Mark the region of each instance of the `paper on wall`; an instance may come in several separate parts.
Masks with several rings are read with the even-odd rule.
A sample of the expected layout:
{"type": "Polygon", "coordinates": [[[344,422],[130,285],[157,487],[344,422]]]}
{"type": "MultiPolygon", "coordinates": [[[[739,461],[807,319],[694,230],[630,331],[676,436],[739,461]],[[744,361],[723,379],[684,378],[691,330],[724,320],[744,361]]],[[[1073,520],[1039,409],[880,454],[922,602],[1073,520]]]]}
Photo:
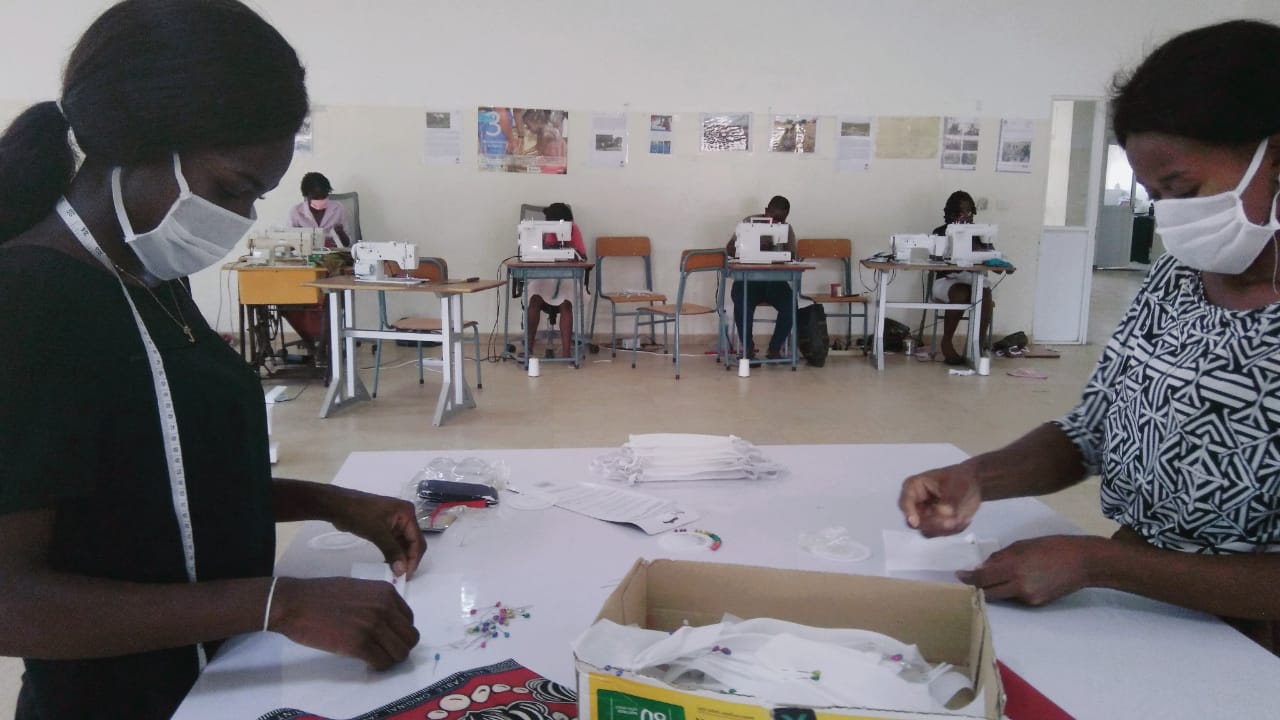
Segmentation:
{"type": "Polygon", "coordinates": [[[943,125],[941,163],[943,169],[976,171],[981,130],[979,119],[975,117],[945,117],[943,125]]]}
{"type": "Polygon", "coordinates": [[[1031,172],[1031,161],[1034,132],[1033,120],[1001,120],[999,147],[996,170],[1000,172],[1012,172],[1027,173],[1031,172]]]}
{"type": "Polygon", "coordinates": [[[628,152],[627,120],[625,114],[597,114],[592,116],[592,144],[588,162],[594,167],[623,167],[627,164],[628,152]]]}
{"type": "Polygon", "coordinates": [[[838,172],[856,172],[870,170],[874,144],[874,124],[871,116],[840,116],[838,120],[839,127],[836,164],[838,172]]]}
{"type": "Polygon", "coordinates": [[[462,140],[461,111],[438,112],[427,111],[425,115],[424,160],[427,165],[439,166],[448,165],[460,165],[462,161],[462,140]]]}

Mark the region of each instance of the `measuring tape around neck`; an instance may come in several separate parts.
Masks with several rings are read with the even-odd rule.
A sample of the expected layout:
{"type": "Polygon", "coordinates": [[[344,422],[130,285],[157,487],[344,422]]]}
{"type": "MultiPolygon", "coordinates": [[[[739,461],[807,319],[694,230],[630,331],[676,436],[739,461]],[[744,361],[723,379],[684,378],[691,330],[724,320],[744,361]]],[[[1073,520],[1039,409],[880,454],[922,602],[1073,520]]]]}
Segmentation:
{"type": "MultiPolygon", "coordinates": [[[[138,328],[151,371],[157,403],[157,409],[169,478],[173,506],[180,533],[187,577],[190,583],[197,582],[193,525],[189,509],[188,494],[179,431],[173,399],[162,358],[123,280],[116,271],[113,263],[93,237],[87,226],[66,198],[62,196],[57,203],[57,213],[83,246],[117,279],[138,328]]],[[[198,666],[202,671],[208,661],[202,644],[197,643],[198,666]]]]}

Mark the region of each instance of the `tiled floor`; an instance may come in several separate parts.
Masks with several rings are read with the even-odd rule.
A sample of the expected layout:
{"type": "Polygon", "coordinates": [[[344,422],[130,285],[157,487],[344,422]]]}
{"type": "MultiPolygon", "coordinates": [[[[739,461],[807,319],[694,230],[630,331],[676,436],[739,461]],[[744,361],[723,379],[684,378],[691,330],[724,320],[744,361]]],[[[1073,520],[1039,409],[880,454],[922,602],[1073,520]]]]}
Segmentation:
{"type": "MultiPolygon", "coordinates": [[[[883,373],[875,372],[862,357],[832,357],[824,368],[758,369],[745,381],[716,365],[710,357],[687,357],[682,363],[682,380],[674,380],[670,358],[643,355],[635,370],[623,354],[611,362],[607,350],[591,357],[581,370],[544,362],[541,377],[532,380],[511,362],[484,365],[484,389],[475,392],[479,408],[464,412],[439,429],[429,424],[438,386],[429,373],[426,385],[419,386],[410,350],[388,346],[378,399],[324,421],[317,417],[325,389],[319,384],[290,384],[289,396],[300,393],[293,401],[275,405],[274,420],[282,451],[276,475],[328,483],[351,450],[454,449],[617,446],[632,432],[695,432],[738,435],[758,444],[951,442],[971,454],[1001,446],[1037,424],[1062,414],[1074,404],[1105,340],[1142,280],[1141,272],[1095,272],[1090,346],[1062,346],[1060,360],[994,359],[990,377],[951,377],[944,365],[891,356],[883,373]],[[1006,374],[1016,367],[1033,367],[1049,374],[1048,380],[1017,379],[1006,374]]],[[[1089,532],[1109,533],[1114,526],[1099,514],[1096,479],[1044,499],[1089,532]]],[[[19,661],[0,658],[0,717],[11,716],[21,668],[19,661]]],[[[292,536],[292,528],[281,528],[282,542],[292,536]]],[[[367,350],[359,358],[368,366],[373,360],[367,350]]],[[[843,471],[856,483],[856,468],[843,471]]]]}

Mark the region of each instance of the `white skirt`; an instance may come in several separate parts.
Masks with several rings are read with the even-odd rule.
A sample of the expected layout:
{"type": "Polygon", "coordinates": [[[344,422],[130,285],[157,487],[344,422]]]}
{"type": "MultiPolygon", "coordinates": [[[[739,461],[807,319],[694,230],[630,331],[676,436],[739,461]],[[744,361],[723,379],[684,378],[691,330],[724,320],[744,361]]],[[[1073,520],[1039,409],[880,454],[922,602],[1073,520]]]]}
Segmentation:
{"type": "MultiPolygon", "coordinates": [[[[537,278],[526,281],[525,296],[531,299],[535,296],[540,296],[547,305],[557,307],[566,301],[573,302],[575,298],[574,281],[568,278],[560,279],[537,278]]],[[[584,285],[583,292],[584,303],[589,294],[588,289],[584,285]]]]}

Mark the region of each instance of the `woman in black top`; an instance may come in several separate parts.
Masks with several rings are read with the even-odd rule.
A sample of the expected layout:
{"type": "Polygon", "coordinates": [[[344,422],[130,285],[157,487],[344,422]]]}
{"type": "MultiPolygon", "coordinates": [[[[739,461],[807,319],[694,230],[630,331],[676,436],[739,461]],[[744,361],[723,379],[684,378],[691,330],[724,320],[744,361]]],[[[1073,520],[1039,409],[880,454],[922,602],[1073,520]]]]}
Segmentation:
{"type": "Polygon", "coordinates": [[[276,186],[292,159],[292,137],[308,109],[303,72],[294,51],[272,27],[236,0],[128,0],[105,11],[76,46],[65,71],[61,101],[34,104],[0,138],[0,333],[6,340],[0,387],[0,653],[27,659],[18,719],[83,717],[169,718],[222,638],[267,629],[307,645],[363,659],[377,669],[399,662],[418,640],[411,612],[390,584],[355,579],[273,579],[274,522],[320,518],[376,542],[397,574],[414,572],[425,548],[408,502],[270,476],[262,389],[238,355],[206,324],[182,278],[217,261],[245,235],[255,199],[276,186]],[[76,169],[68,129],[84,157],[76,169]]]}

